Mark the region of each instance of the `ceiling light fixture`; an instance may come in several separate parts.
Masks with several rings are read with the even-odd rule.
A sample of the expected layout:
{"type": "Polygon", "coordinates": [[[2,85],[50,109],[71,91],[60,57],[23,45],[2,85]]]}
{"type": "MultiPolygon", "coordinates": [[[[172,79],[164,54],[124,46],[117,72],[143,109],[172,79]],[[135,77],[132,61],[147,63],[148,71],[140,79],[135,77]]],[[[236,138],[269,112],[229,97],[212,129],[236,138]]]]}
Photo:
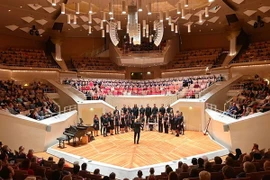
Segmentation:
{"type": "Polygon", "coordinates": [[[89,13],[92,14],[93,13],[92,9],[92,5],[90,1],[89,4],[89,13]]]}
{"type": "Polygon", "coordinates": [[[178,33],[178,25],[175,25],[175,33],[178,33]]]}
{"type": "Polygon", "coordinates": [[[205,17],[209,17],[209,8],[207,7],[205,7],[205,17]]]}
{"type": "Polygon", "coordinates": [[[182,9],[182,17],[180,18],[185,19],[185,9],[182,9]]]}
{"type": "Polygon", "coordinates": [[[65,14],[65,3],[62,3],[61,6],[61,14],[65,14]]]}
{"type": "Polygon", "coordinates": [[[88,16],[88,24],[92,24],[92,14],[89,13],[88,16]]]}
{"type": "Polygon", "coordinates": [[[102,19],[104,23],[106,20],[106,12],[103,12],[103,19],[102,19]]]}
{"type": "Polygon", "coordinates": [[[159,14],[159,18],[160,22],[163,22],[163,12],[160,12],[159,14]]]}
{"type": "Polygon", "coordinates": [[[52,0],[52,6],[56,6],[56,0],[52,0]]]}
{"type": "Polygon", "coordinates": [[[92,28],[90,24],[88,27],[88,34],[92,34],[92,28]]]}
{"type": "Polygon", "coordinates": [[[70,24],[71,22],[71,15],[69,14],[67,14],[67,24],[70,24]]]}
{"type": "Polygon", "coordinates": [[[171,31],[174,32],[174,23],[171,23],[171,31]]]}
{"type": "Polygon", "coordinates": [[[169,11],[166,11],[165,17],[167,21],[168,19],[169,21],[169,11]]]}
{"type": "Polygon", "coordinates": [[[120,30],[121,30],[121,21],[117,21],[117,29],[120,30]]]}
{"type": "Polygon", "coordinates": [[[104,29],[104,25],[102,20],[100,23],[100,29],[104,30],[102,29],[104,29]]]}
{"type": "Polygon", "coordinates": [[[188,33],[192,32],[191,31],[191,24],[188,24],[188,33]]]}
{"type": "Polygon", "coordinates": [[[77,16],[75,14],[73,17],[73,24],[77,24],[77,16]]]}
{"type": "Polygon", "coordinates": [[[109,14],[112,15],[113,13],[113,7],[112,2],[109,2],[109,14]]]}
{"type": "Polygon", "coordinates": [[[77,3],[75,4],[76,14],[80,14],[80,3],[77,3]]]}
{"type": "Polygon", "coordinates": [[[105,38],[105,30],[103,28],[102,33],[102,38],[105,38]]]}
{"type": "Polygon", "coordinates": [[[177,14],[181,14],[181,3],[178,3],[177,6],[177,14]]]}
{"type": "Polygon", "coordinates": [[[122,14],[126,14],[126,2],[124,1],[122,1],[122,14]]]}
{"type": "Polygon", "coordinates": [[[209,4],[210,3],[214,2],[214,0],[208,0],[209,4]]]}
{"type": "Polygon", "coordinates": [[[142,12],[142,0],[138,0],[137,5],[138,7],[138,11],[141,12],[142,12]]]}
{"type": "Polygon", "coordinates": [[[188,0],[185,0],[185,2],[184,7],[188,7],[189,5],[188,0]]]}
{"type": "Polygon", "coordinates": [[[149,3],[148,6],[148,15],[151,15],[152,14],[151,7],[151,3],[149,3]]]}
{"type": "Polygon", "coordinates": [[[202,17],[202,13],[200,14],[199,15],[199,23],[202,23],[203,21],[202,17]]]}
{"type": "Polygon", "coordinates": [[[109,24],[106,24],[106,33],[109,33],[109,24]]]}

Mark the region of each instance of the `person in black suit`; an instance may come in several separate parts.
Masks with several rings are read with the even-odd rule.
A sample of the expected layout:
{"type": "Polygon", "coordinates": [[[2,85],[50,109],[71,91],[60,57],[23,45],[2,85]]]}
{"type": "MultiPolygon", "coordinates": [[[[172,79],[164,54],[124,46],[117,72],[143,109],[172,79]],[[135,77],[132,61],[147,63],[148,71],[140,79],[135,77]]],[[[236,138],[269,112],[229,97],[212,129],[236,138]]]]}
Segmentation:
{"type": "Polygon", "coordinates": [[[133,114],[137,120],[139,113],[139,107],[138,109],[137,104],[134,104],[134,106],[132,110],[133,114]]]}
{"type": "Polygon", "coordinates": [[[158,131],[162,133],[163,131],[163,116],[161,112],[159,112],[158,117],[158,131]]]}
{"type": "Polygon", "coordinates": [[[165,115],[163,119],[164,129],[166,134],[168,134],[169,124],[169,120],[168,113],[165,113],[165,115]]]}
{"type": "Polygon", "coordinates": [[[171,105],[169,103],[166,111],[168,112],[166,113],[171,113],[172,112],[173,114],[173,108],[169,106],[171,105]]]}
{"type": "Polygon", "coordinates": [[[159,109],[159,114],[160,112],[163,117],[166,111],[164,107],[164,105],[163,103],[159,109]]]}
{"type": "Polygon", "coordinates": [[[103,120],[103,135],[104,137],[107,136],[107,132],[109,124],[109,121],[108,116],[106,113],[103,120]]]}
{"type": "Polygon", "coordinates": [[[152,113],[151,107],[150,107],[148,103],[146,108],[145,108],[146,122],[146,128],[147,128],[150,117],[152,113]]]}
{"type": "MultiPolygon", "coordinates": [[[[176,135],[178,138],[180,133],[181,133],[183,126],[183,119],[182,112],[178,113],[180,114],[177,114],[176,120],[175,124],[176,122],[176,135]]],[[[184,134],[184,131],[183,132],[184,134]]]]}
{"type": "Polygon", "coordinates": [[[152,109],[152,113],[155,123],[157,122],[158,107],[157,109],[156,104],[154,104],[154,107],[152,109]]]}
{"type": "Polygon", "coordinates": [[[104,133],[103,128],[103,123],[105,116],[105,114],[103,113],[100,118],[100,122],[101,126],[100,130],[100,134],[103,135],[103,131],[104,133]]]}
{"type": "Polygon", "coordinates": [[[127,111],[126,105],[123,105],[122,111],[125,115],[127,111]]]}
{"type": "Polygon", "coordinates": [[[145,109],[142,104],[141,107],[139,111],[140,115],[146,116],[145,115],[145,109]]]}
{"type": "Polygon", "coordinates": [[[142,130],[144,130],[144,128],[145,118],[143,114],[142,115],[141,113],[139,118],[141,119],[139,119],[142,124],[142,130]]]}
{"type": "Polygon", "coordinates": [[[139,144],[140,136],[141,126],[143,125],[141,123],[137,118],[134,124],[134,144],[137,144],[135,143],[139,144]]]}

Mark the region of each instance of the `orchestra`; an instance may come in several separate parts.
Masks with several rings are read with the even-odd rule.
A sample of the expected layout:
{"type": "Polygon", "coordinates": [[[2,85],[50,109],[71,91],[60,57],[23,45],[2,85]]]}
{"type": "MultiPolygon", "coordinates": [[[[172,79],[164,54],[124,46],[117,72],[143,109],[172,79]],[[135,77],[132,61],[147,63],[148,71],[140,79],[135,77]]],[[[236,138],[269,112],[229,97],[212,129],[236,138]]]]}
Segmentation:
{"type": "Polygon", "coordinates": [[[129,106],[124,105],[119,111],[116,106],[113,113],[109,112],[101,115],[99,119],[95,114],[94,121],[94,136],[98,136],[99,129],[102,136],[106,137],[109,132],[111,135],[123,133],[131,131],[134,131],[134,125],[136,120],[139,120],[141,123],[141,130],[148,130],[153,131],[157,125],[158,132],[168,134],[170,130],[170,132],[178,137],[180,134],[184,135],[184,117],[182,112],[177,111],[174,113],[173,109],[169,104],[166,108],[163,103],[159,109],[155,103],[152,108],[148,103],[145,108],[141,105],[139,108],[136,103],[132,108],[129,106]]]}

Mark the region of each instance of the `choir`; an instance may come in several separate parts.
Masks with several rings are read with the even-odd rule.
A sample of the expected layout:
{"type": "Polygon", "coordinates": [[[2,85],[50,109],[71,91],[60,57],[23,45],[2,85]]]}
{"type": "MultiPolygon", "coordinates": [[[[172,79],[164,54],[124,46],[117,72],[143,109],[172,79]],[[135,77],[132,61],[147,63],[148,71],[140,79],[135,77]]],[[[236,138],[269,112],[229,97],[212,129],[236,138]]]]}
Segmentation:
{"type": "Polygon", "coordinates": [[[111,135],[133,131],[134,127],[135,120],[138,119],[142,124],[141,129],[144,130],[154,131],[156,125],[158,125],[158,132],[162,133],[163,132],[168,134],[169,131],[177,136],[180,134],[184,135],[184,117],[182,112],[176,111],[174,114],[173,108],[169,105],[165,108],[163,103],[159,109],[155,104],[151,108],[148,103],[145,109],[142,104],[139,108],[135,103],[132,109],[130,106],[123,105],[120,111],[116,106],[112,113],[110,112],[101,115],[100,120],[95,114],[94,121],[94,136],[98,136],[98,130],[104,137],[109,134],[111,135]]]}

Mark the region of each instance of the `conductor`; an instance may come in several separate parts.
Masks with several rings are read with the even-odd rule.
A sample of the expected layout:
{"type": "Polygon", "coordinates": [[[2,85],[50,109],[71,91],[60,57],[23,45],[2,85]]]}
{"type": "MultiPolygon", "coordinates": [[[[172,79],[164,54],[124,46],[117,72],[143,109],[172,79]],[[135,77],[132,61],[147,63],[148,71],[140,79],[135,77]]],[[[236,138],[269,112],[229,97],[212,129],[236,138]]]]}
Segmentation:
{"type": "Polygon", "coordinates": [[[134,124],[134,144],[136,144],[136,141],[138,145],[139,144],[140,134],[142,124],[141,123],[139,119],[136,119],[135,123],[134,124]],[[137,141],[136,140],[137,138],[137,141]]]}

